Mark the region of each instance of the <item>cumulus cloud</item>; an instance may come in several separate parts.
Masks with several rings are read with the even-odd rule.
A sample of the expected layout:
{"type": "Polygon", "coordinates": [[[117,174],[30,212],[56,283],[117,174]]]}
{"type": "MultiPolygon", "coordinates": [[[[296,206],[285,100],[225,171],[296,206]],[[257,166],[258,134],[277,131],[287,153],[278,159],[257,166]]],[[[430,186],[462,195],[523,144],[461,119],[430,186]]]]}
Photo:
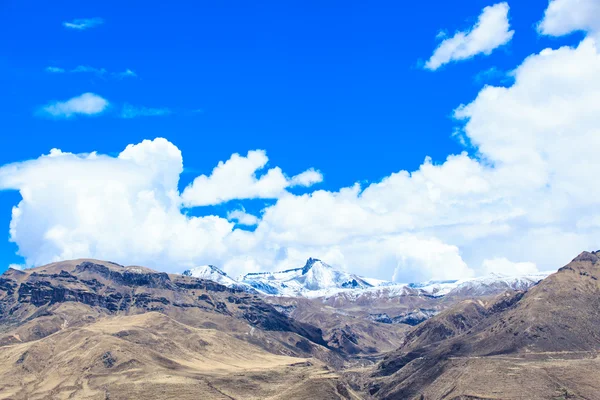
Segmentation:
{"type": "Polygon", "coordinates": [[[595,32],[596,33],[600,32],[600,1],[596,0],[551,0],[542,20],[538,25],[538,30],[541,34],[555,36],[562,36],[577,31],[595,32]]]}
{"type": "Polygon", "coordinates": [[[490,267],[497,272],[533,271],[533,265],[547,270],[561,266],[582,250],[597,248],[600,226],[597,222],[600,190],[593,182],[600,171],[600,162],[596,154],[600,144],[600,55],[593,39],[586,39],[576,47],[565,47],[555,50],[547,49],[526,59],[514,73],[514,84],[509,87],[485,86],[473,102],[457,108],[455,116],[462,125],[461,131],[478,150],[477,158],[464,153],[450,156],[438,165],[427,159],[416,172],[400,171],[365,187],[356,185],[335,191],[316,191],[299,196],[287,194],[265,210],[254,236],[267,243],[276,243],[287,249],[286,258],[291,258],[293,249],[300,253],[328,254],[332,261],[356,269],[394,272],[395,280],[405,280],[419,274],[438,277],[487,273],[490,267]],[[489,261],[503,258],[523,261],[514,265],[489,261]],[[403,240],[411,244],[402,248],[403,240]]]}
{"type": "Polygon", "coordinates": [[[164,138],[129,146],[116,157],[95,154],[72,154],[56,150],[35,160],[6,165],[0,169],[0,189],[18,189],[22,196],[21,202],[13,208],[10,235],[29,265],[39,265],[54,260],[91,256],[158,266],[191,265],[190,260],[209,259],[222,259],[225,250],[224,239],[232,230],[233,224],[218,217],[187,217],[180,212],[177,185],[179,176],[183,169],[181,152],[164,138]]]}
{"type": "Polygon", "coordinates": [[[134,106],[130,104],[124,104],[120,113],[121,118],[129,119],[139,117],[159,116],[163,116],[171,114],[171,110],[167,108],[150,108],[146,107],[134,106]]]}
{"type": "Polygon", "coordinates": [[[510,30],[510,24],[508,18],[509,6],[505,1],[491,6],[485,7],[480,15],[476,24],[468,30],[458,32],[453,36],[442,41],[436,49],[431,57],[425,64],[425,68],[431,70],[436,70],[442,66],[450,62],[468,59],[480,54],[489,55],[495,49],[510,42],[514,34],[514,30],[510,30]]]}
{"type": "Polygon", "coordinates": [[[100,96],[89,92],[65,101],[57,101],[49,104],[41,108],[40,114],[43,115],[59,118],[70,118],[76,115],[94,115],[99,114],[106,110],[109,105],[108,101],[100,96]]]}
{"type": "Polygon", "coordinates": [[[75,19],[69,22],[63,22],[63,25],[65,28],[77,30],[84,30],[101,25],[104,22],[102,18],[89,18],[87,19],[75,19]]]}
{"type": "Polygon", "coordinates": [[[13,209],[9,233],[29,267],[65,258],[92,257],[176,271],[195,265],[215,264],[233,275],[254,270],[271,270],[302,266],[308,256],[319,257],[332,264],[360,274],[402,282],[432,279],[462,278],[489,273],[520,274],[561,267],[581,251],[600,248],[600,186],[596,184],[600,171],[600,53],[594,37],[588,37],[576,46],[547,49],[527,57],[513,73],[514,83],[506,87],[485,86],[471,102],[457,107],[454,114],[461,133],[477,150],[475,154],[456,153],[437,163],[427,157],[416,171],[397,170],[378,182],[348,186],[334,190],[309,190],[301,195],[288,190],[293,185],[309,185],[323,178],[315,169],[288,178],[278,166],[267,169],[268,157],[263,150],[250,151],[246,156],[235,154],[215,167],[211,174],[199,176],[181,192],[178,183],[184,164],[179,149],[163,138],[127,146],[117,157],[98,154],[69,154],[56,149],[37,159],[0,167],[0,189],[19,190],[23,199],[13,209]],[[234,210],[225,218],[210,215],[194,216],[185,207],[221,204],[232,199],[276,199],[274,203],[265,206],[256,220],[234,210]],[[253,231],[236,228],[235,222],[257,224],[253,231]]]}
{"type": "Polygon", "coordinates": [[[411,275],[428,278],[432,275],[445,277],[473,275],[460,257],[458,248],[427,237],[420,238],[413,235],[372,235],[354,238],[348,235],[333,246],[321,240],[293,242],[283,237],[279,238],[257,219],[241,210],[231,212],[227,217],[241,224],[259,224],[260,233],[235,229],[232,222],[215,216],[191,217],[182,212],[177,183],[184,166],[180,151],[164,138],[129,146],[115,158],[95,153],[73,154],[54,149],[48,154],[37,159],[8,165],[0,168],[0,189],[20,190],[22,201],[14,207],[10,230],[11,240],[18,244],[20,254],[25,257],[29,266],[68,258],[89,257],[117,260],[124,263],[140,264],[175,271],[204,261],[222,266],[231,273],[241,273],[250,270],[270,270],[301,265],[309,255],[317,254],[341,267],[378,269],[390,279],[393,272],[399,280],[411,275]]]}
{"type": "Polygon", "coordinates": [[[189,207],[213,205],[236,199],[275,199],[280,197],[285,193],[285,189],[294,186],[310,186],[322,180],[322,175],[317,171],[311,169],[291,178],[286,177],[279,167],[271,168],[263,175],[258,177],[257,172],[263,170],[268,162],[268,158],[264,150],[248,151],[245,157],[238,154],[233,154],[230,159],[225,162],[221,161],[213,170],[210,176],[202,175],[198,177],[183,191],[182,198],[185,205],[189,207]]]}

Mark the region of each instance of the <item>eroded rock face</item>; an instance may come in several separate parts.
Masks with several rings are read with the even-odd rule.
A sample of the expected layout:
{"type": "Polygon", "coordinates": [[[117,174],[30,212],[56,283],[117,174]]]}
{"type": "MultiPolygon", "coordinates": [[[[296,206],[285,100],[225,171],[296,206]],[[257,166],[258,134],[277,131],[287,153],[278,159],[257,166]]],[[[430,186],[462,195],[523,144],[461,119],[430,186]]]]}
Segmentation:
{"type": "Polygon", "coordinates": [[[321,330],[311,325],[297,321],[276,310],[272,305],[259,301],[255,298],[247,298],[243,305],[239,307],[243,312],[243,318],[251,324],[267,331],[288,331],[301,332],[301,335],[309,339],[313,342],[327,347],[327,342],[323,339],[321,330]]]}
{"type": "Polygon", "coordinates": [[[8,296],[12,295],[17,287],[17,303],[30,303],[37,307],[66,302],[76,302],[104,309],[110,312],[127,311],[134,305],[139,308],[150,310],[160,310],[160,304],[165,305],[171,303],[167,298],[156,296],[151,293],[135,293],[130,289],[140,287],[171,289],[175,287],[166,273],[139,273],[112,271],[102,265],[89,262],[83,262],[75,267],[75,275],[63,270],[58,273],[53,274],[33,272],[20,285],[15,282],[7,283],[12,290],[6,292],[8,296]],[[78,274],[85,275],[98,275],[91,279],[79,279],[78,274]],[[109,281],[111,285],[102,282],[98,279],[103,279],[109,281]]]}
{"type": "Polygon", "coordinates": [[[402,313],[396,316],[392,317],[385,313],[374,314],[370,314],[369,317],[372,321],[388,324],[403,324],[411,326],[415,326],[425,321],[438,313],[439,311],[435,309],[419,309],[413,311],[402,313]]]}
{"type": "MultiPolygon", "coordinates": [[[[75,274],[90,274],[99,275],[113,282],[118,285],[129,286],[143,286],[153,288],[173,288],[172,284],[168,274],[159,272],[142,272],[134,270],[128,270],[122,267],[122,271],[110,269],[103,265],[85,261],[77,265],[75,269],[75,274]]],[[[61,271],[61,274],[65,274],[65,271],[61,271]]]]}
{"type": "MultiPolygon", "coordinates": [[[[23,272],[8,272],[0,277],[0,324],[18,325],[24,321],[41,316],[52,317],[54,308],[70,302],[83,304],[102,314],[137,313],[156,311],[168,314],[178,313],[192,309],[235,317],[251,325],[266,331],[291,332],[298,334],[317,344],[326,345],[320,330],[308,324],[301,323],[280,312],[257,296],[235,288],[230,288],[215,282],[187,276],[170,275],[140,267],[124,267],[113,263],[82,261],[60,263],[23,272]]],[[[48,328],[35,337],[41,337],[56,330],[56,323],[48,328]]]]}

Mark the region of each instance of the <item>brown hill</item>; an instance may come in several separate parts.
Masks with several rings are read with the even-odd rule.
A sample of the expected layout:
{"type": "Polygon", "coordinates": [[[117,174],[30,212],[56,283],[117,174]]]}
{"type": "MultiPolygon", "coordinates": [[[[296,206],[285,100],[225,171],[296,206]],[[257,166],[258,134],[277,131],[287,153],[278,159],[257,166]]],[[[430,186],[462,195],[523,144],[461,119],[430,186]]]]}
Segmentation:
{"type": "Polygon", "coordinates": [[[208,399],[255,398],[313,398],[316,392],[327,398],[357,398],[331,369],[342,364],[342,356],[328,348],[319,329],[288,317],[255,295],[196,278],[161,273],[141,267],[124,267],[117,264],[93,260],[76,260],[57,263],[25,271],[9,270],[0,277],[0,398],[20,399],[53,398],[126,399],[198,398],[199,394],[208,399]]]}
{"type": "Polygon", "coordinates": [[[379,364],[373,375],[375,382],[370,382],[369,391],[377,398],[393,399],[420,398],[428,399],[491,398],[520,398],[535,399],[558,398],[600,398],[600,380],[591,378],[600,376],[600,363],[596,357],[600,347],[600,254],[584,252],[567,265],[522,295],[518,293],[501,297],[489,303],[463,303],[434,317],[409,333],[403,345],[379,364]]]}

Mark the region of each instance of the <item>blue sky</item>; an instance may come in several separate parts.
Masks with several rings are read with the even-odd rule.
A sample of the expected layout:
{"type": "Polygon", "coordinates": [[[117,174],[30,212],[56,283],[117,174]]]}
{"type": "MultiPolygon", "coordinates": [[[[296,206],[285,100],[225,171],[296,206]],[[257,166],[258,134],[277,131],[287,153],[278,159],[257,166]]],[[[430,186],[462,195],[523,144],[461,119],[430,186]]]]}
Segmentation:
{"type": "MultiPolygon", "coordinates": [[[[515,32],[513,39],[488,55],[478,55],[468,60],[450,63],[433,72],[422,67],[441,40],[435,36],[444,29],[450,36],[473,25],[484,7],[495,3],[485,1],[417,3],[410,4],[393,1],[364,2],[344,1],[175,2],[92,2],[66,1],[50,3],[8,1],[0,3],[0,34],[7,39],[0,42],[0,116],[3,147],[0,151],[0,165],[39,157],[54,148],[73,153],[97,152],[116,157],[127,145],[162,136],[182,151],[185,170],[178,185],[181,191],[199,174],[209,174],[219,161],[228,159],[233,153],[246,154],[249,150],[265,149],[271,166],[278,166],[290,177],[312,167],[323,173],[323,181],[309,188],[334,191],[357,182],[377,182],[394,172],[417,170],[427,155],[436,163],[443,163],[448,155],[466,151],[477,160],[477,148],[465,147],[452,133],[462,125],[452,118],[453,109],[473,101],[484,85],[511,86],[512,78],[506,74],[521,64],[526,57],[547,47],[574,46],[585,36],[582,32],[560,37],[541,36],[535,29],[549,3],[544,0],[510,2],[510,26],[515,32]],[[101,115],[58,119],[40,115],[40,108],[54,101],[64,101],[91,91],[111,104],[101,115]],[[159,110],[160,115],[120,118],[123,106],[159,110]],[[62,24],[84,18],[99,18],[103,22],[87,29],[70,29],[62,24]],[[69,72],[80,66],[106,70],[102,72],[69,72]],[[66,70],[62,73],[47,72],[48,66],[66,70]],[[135,76],[118,76],[129,69],[135,76]]],[[[25,262],[16,254],[18,246],[8,241],[12,207],[21,199],[18,191],[0,191],[0,226],[5,231],[0,242],[0,271],[12,263],[25,262]]],[[[231,207],[244,207],[255,214],[275,200],[237,200],[207,208],[190,208],[184,212],[196,216],[217,213],[223,217],[231,207]]],[[[293,193],[306,193],[303,187],[293,193]]]]}

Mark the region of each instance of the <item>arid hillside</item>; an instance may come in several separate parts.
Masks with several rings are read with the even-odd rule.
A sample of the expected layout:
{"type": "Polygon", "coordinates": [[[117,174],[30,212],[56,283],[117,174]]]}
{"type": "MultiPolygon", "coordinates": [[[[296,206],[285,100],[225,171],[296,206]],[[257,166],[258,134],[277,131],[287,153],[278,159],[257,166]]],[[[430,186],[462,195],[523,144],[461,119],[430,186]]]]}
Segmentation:
{"type": "Polygon", "coordinates": [[[600,399],[600,281],[600,253],[583,253],[562,269],[532,287],[500,293],[492,286],[477,296],[470,291],[440,298],[409,290],[390,297],[388,292],[354,300],[347,296],[331,298],[276,297],[237,287],[227,287],[213,281],[95,260],[66,261],[25,271],[9,270],[0,277],[0,399],[198,399],[267,399],[600,399]]]}
{"type": "Polygon", "coordinates": [[[600,252],[584,252],[567,265],[525,293],[507,293],[488,302],[478,301],[463,302],[425,322],[408,333],[402,346],[390,354],[375,368],[367,385],[370,395],[383,399],[492,399],[600,399],[600,360],[597,355],[600,349],[600,252]]]}
{"type": "Polygon", "coordinates": [[[208,399],[323,398],[358,398],[342,381],[334,370],[343,364],[343,357],[328,347],[319,329],[289,318],[255,295],[196,278],[165,274],[139,267],[127,267],[95,260],[75,260],[24,271],[8,270],[0,279],[0,398],[11,399],[129,399],[133,398],[156,399],[197,399],[200,392],[208,399]]]}

